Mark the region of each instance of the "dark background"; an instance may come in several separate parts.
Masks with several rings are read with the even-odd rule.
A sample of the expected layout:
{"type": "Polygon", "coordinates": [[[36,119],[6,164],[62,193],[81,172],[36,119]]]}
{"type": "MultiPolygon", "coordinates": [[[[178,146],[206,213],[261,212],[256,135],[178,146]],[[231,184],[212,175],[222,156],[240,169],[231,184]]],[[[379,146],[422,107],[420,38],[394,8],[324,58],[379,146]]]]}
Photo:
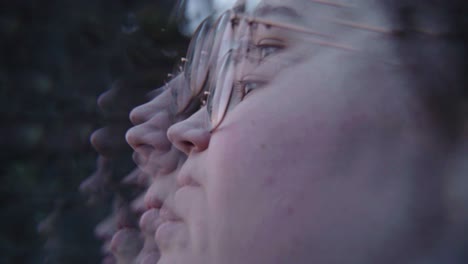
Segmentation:
{"type": "MultiPolygon", "coordinates": [[[[167,73],[172,72],[177,58],[184,54],[187,40],[178,33],[176,23],[168,23],[176,1],[164,0],[141,1],[93,0],[22,0],[18,1],[0,1],[0,114],[1,118],[0,133],[0,175],[1,179],[0,192],[0,263],[100,263],[100,242],[94,236],[93,231],[97,223],[110,213],[111,197],[89,207],[88,198],[79,192],[79,184],[96,169],[97,153],[88,140],[92,132],[110,122],[99,109],[96,103],[98,95],[109,89],[114,80],[138,80],[143,72],[155,77],[142,89],[151,90],[150,85],[162,85],[167,73]]],[[[130,149],[126,149],[124,162],[119,162],[119,177],[124,176],[132,167],[130,149]]],[[[128,82],[127,89],[131,92],[133,82],[128,82]]],[[[124,116],[128,115],[128,109],[123,107],[124,116]]]]}

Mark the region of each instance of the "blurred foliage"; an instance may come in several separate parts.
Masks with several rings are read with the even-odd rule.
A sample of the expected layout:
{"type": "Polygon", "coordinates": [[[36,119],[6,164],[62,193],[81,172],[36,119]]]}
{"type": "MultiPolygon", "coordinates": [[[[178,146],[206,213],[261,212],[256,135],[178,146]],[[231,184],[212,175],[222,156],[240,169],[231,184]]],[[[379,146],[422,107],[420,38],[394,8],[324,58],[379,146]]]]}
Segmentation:
{"type": "MultiPolygon", "coordinates": [[[[0,2],[0,114],[1,118],[0,135],[1,150],[0,155],[1,184],[0,189],[1,217],[0,238],[0,263],[100,263],[100,244],[93,235],[95,225],[109,213],[110,207],[105,203],[95,207],[86,207],[86,199],[78,191],[79,184],[95,170],[97,154],[89,144],[90,133],[106,123],[96,105],[96,98],[117,79],[132,76],[137,80],[140,72],[157,69],[154,81],[162,84],[175,59],[183,54],[187,42],[178,33],[175,26],[167,23],[173,1],[85,0],[81,1],[69,0],[21,0],[0,2]]],[[[129,155],[120,167],[122,174],[129,171],[132,166],[129,155]]]]}

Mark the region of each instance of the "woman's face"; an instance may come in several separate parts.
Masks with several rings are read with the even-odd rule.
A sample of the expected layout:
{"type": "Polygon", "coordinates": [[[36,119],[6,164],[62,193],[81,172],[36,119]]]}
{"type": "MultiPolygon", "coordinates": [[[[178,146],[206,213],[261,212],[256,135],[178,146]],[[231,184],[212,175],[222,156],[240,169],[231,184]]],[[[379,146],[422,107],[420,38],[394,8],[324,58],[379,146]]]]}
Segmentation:
{"type": "MultiPolygon", "coordinates": [[[[178,164],[183,162],[185,155],[173,146],[166,136],[167,130],[174,122],[187,117],[187,114],[183,112],[178,114],[177,103],[181,102],[174,99],[178,98],[189,99],[184,92],[185,84],[182,74],[167,83],[167,89],[147,103],[137,107],[131,112],[130,117],[135,126],[128,131],[126,135],[127,141],[135,151],[133,156],[135,161],[144,174],[149,177],[149,186],[142,199],[144,204],[144,209],[141,216],[139,225],[145,240],[144,246],[137,260],[138,263],[154,263],[159,257],[159,253],[154,241],[154,237],[156,229],[161,223],[161,208],[165,199],[171,199],[176,189],[176,181],[175,176],[178,164]]],[[[142,201],[139,199],[134,203],[137,205],[142,201]]]]}
{"type": "MultiPolygon", "coordinates": [[[[365,24],[391,27],[378,12],[371,16],[362,16],[366,6],[360,9],[341,8],[304,1],[262,1],[260,6],[269,4],[273,13],[263,12],[264,18],[301,25],[334,36],[328,41],[370,52],[364,53],[309,43],[310,37],[287,31],[265,31],[256,39],[279,41],[284,48],[273,52],[257,67],[248,70],[249,76],[261,75],[267,82],[247,94],[241,102],[228,112],[220,126],[210,133],[206,125],[207,111],[204,107],[190,118],[169,128],[168,138],[189,157],[177,175],[178,187],[174,200],[166,205],[177,215],[157,229],[156,239],[162,250],[161,263],[402,263],[398,256],[408,256],[417,250],[417,232],[414,221],[424,213],[414,202],[415,180],[431,171],[426,162],[432,161],[431,137],[423,132],[427,125],[418,103],[413,96],[410,81],[393,50],[392,37],[376,32],[352,28],[334,23],[332,19],[344,19],[365,24]],[[288,67],[270,67],[267,63],[279,63],[288,67]],[[293,12],[287,12],[278,6],[290,7],[293,12]],[[296,13],[298,18],[287,16],[296,13]]],[[[418,186],[422,195],[427,187],[418,186]]]]}

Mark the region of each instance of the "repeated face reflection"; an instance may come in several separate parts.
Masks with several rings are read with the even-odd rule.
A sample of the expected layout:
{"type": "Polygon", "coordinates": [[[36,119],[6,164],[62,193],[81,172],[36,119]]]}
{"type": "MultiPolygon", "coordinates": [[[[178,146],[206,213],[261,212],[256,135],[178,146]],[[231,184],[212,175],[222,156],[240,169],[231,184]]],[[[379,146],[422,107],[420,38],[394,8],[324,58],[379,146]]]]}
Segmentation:
{"type": "MultiPolygon", "coordinates": [[[[416,225],[422,219],[440,208],[440,201],[430,195],[431,187],[416,186],[417,179],[431,174],[438,163],[438,142],[430,132],[425,113],[411,85],[412,79],[400,64],[399,56],[394,52],[395,37],[366,28],[351,27],[349,23],[337,23],[339,19],[379,27],[392,27],[381,7],[365,1],[354,1],[360,8],[326,4],[322,1],[298,0],[264,0],[258,5],[262,18],[295,24],[330,36],[329,41],[352,49],[335,48],[331,45],[322,45],[292,31],[263,31],[254,44],[274,40],[279,49],[269,50],[267,58],[247,71],[233,71],[233,76],[239,80],[248,76],[262,76],[262,85],[253,87],[228,111],[221,124],[212,133],[207,125],[208,114],[206,106],[187,119],[170,127],[166,133],[172,144],[188,157],[175,178],[171,177],[169,194],[164,207],[164,222],[157,228],[156,239],[162,254],[159,264],[174,263],[269,263],[409,263],[422,249],[424,244],[419,235],[426,228],[416,225]],[[414,194],[433,204],[434,208],[424,208],[413,199],[414,194]],[[271,67],[279,62],[285,67],[271,67]]],[[[165,120],[149,107],[136,111],[152,113],[138,119],[141,124],[127,134],[127,138],[138,154],[137,161],[143,169],[157,175],[157,167],[155,139],[164,137],[150,119],[165,120]]],[[[160,148],[170,150],[170,143],[160,148]]]]}
{"type": "Polygon", "coordinates": [[[150,179],[149,186],[144,196],[136,201],[143,202],[145,209],[140,221],[140,228],[145,237],[145,241],[143,249],[138,259],[139,263],[154,263],[159,257],[154,237],[156,230],[163,221],[164,215],[164,208],[162,208],[164,203],[170,203],[177,188],[175,175],[177,174],[177,167],[184,161],[186,156],[171,144],[167,137],[167,129],[174,123],[186,117],[190,113],[182,111],[178,108],[178,104],[185,100],[189,100],[186,84],[182,75],[180,75],[168,83],[165,90],[149,102],[136,108],[131,112],[130,117],[135,126],[128,131],[126,135],[127,141],[135,151],[134,154],[134,160],[138,166],[150,179]]]}

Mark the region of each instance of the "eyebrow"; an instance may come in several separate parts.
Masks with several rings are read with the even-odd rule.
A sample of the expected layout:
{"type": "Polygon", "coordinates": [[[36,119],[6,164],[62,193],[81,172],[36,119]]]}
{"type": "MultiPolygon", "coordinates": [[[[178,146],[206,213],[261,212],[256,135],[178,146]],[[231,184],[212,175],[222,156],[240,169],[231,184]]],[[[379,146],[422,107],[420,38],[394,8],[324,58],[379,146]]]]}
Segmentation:
{"type": "Polygon", "coordinates": [[[301,17],[297,11],[287,6],[269,5],[262,5],[261,7],[257,8],[254,12],[254,16],[264,17],[269,16],[275,15],[276,16],[280,16],[293,19],[296,20],[300,20],[301,17]]]}

